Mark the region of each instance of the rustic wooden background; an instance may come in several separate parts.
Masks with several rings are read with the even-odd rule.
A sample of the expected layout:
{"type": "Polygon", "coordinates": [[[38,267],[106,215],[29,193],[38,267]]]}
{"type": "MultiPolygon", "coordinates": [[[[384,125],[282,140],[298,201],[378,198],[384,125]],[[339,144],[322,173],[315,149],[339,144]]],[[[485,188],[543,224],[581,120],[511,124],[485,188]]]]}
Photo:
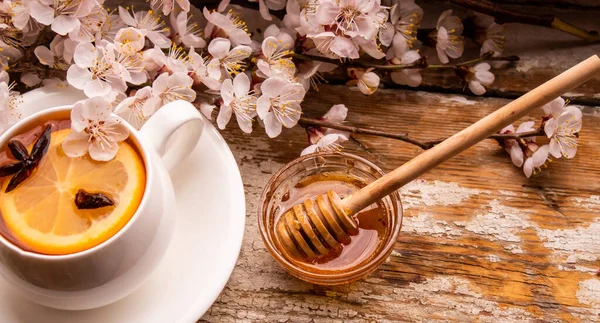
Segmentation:
{"type": "MultiPolygon", "coordinates": [[[[538,176],[527,180],[495,141],[489,140],[479,144],[402,189],[404,212],[403,228],[389,260],[370,277],[349,285],[325,287],[305,283],[287,274],[270,256],[259,235],[256,212],[263,187],[274,172],[297,156],[306,145],[303,128],[287,129],[277,139],[269,139],[260,127],[249,136],[231,126],[222,132],[237,159],[245,185],[248,211],[244,241],[238,263],[225,290],[200,321],[217,322],[370,322],[427,321],[528,322],[598,322],[600,316],[600,193],[600,77],[574,91],[566,94],[584,113],[579,152],[573,160],[557,160],[538,176]]],[[[404,88],[384,89],[369,97],[342,85],[323,85],[320,92],[311,92],[303,105],[306,117],[319,117],[334,104],[343,103],[349,108],[348,124],[393,132],[407,132],[420,139],[437,139],[449,136],[505,104],[510,100],[600,50],[600,45],[591,45],[562,33],[540,27],[512,24],[507,26],[506,55],[520,55],[521,62],[505,70],[496,70],[497,79],[485,97],[469,96],[451,73],[425,72],[423,87],[417,90],[404,88]]],[[[386,170],[393,169],[420,153],[420,149],[400,141],[357,135],[346,147],[346,151],[368,158],[386,170]]],[[[550,11],[590,29],[600,29],[598,1],[553,0],[551,8],[528,7],[540,11],[550,11]]],[[[445,9],[444,4],[429,4],[434,11],[445,9]]],[[[525,120],[539,120],[540,113],[536,113],[525,120]]],[[[513,0],[508,2],[518,5],[525,1],[513,0]]]]}

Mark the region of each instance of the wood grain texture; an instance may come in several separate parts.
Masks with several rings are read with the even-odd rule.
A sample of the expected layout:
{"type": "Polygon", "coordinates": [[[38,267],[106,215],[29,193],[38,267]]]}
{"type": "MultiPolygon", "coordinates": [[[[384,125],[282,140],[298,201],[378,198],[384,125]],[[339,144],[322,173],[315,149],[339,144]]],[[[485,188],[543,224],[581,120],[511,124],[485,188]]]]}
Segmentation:
{"type": "MultiPolygon", "coordinates": [[[[600,262],[600,165],[600,113],[594,107],[582,107],[584,114],[581,146],[574,160],[557,160],[535,178],[527,179],[494,140],[488,140],[471,148],[403,188],[404,224],[394,251],[388,261],[370,277],[352,284],[335,287],[323,287],[302,282],[285,273],[267,252],[259,235],[256,215],[260,194],[269,177],[279,168],[297,156],[305,145],[302,128],[288,129],[277,139],[268,139],[260,126],[250,136],[232,128],[223,132],[239,163],[246,190],[248,215],[243,246],[238,263],[225,290],[201,320],[211,322],[325,322],[472,321],[487,322],[558,321],[597,322],[600,314],[600,281],[596,275],[600,262]]],[[[320,93],[308,95],[304,105],[309,117],[319,116],[334,104],[344,102],[350,110],[348,121],[354,125],[389,131],[407,132],[422,139],[435,139],[449,136],[507,103],[506,99],[463,97],[453,95],[397,90],[382,90],[369,97],[342,86],[323,86],[320,93]]],[[[349,141],[346,151],[368,158],[386,170],[395,168],[422,152],[418,148],[395,140],[356,135],[363,147],[349,141]]],[[[540,111],[522,120],[540,120],[540,111]]]]}

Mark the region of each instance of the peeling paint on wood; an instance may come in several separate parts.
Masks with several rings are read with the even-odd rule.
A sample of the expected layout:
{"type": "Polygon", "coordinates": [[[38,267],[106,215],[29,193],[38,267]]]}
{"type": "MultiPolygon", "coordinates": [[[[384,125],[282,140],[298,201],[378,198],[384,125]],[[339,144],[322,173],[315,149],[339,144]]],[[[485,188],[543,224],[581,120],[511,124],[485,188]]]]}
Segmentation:
{"type": "MultiPolygon", "coordinates": [[[[238,263],[225,290],[201,320],[212,322],[413,322],[418,321],[445,322],[449,321],[508,322],[548,321],[597,322],[600,312],[600,305],[592,300],[596,297],[595,269],[600,268],[599,223],[596,195],[600,190],[600,175],[597,162],[600,154],[600,116],[585,108],[579,155],[573,160],[559,160],[535,178],[526,179],[496,142],[486,141],[470,149],[403,188],[404,224],[394,250],[385,264],[368,278],[349,285],[326,287],[305,283],[290,276],[271,258],[260,237],[256,221],[256,211],[262,189],[273,173],[286,163],[297,157],[306,144],[303,129],[286,130],[277,139],[268,139],[259,127],[250,136],[234,129],[223,132],[238,161],[246,189],[248,216],[243,244],[238,263]]],[[[315,117],[321,115],[335,103],[347,102],[350,124],[398,132],[408,130],[415,136],[426,140],[449,136],[504,104],[507,100],[488,98],[468,98],[479,103],[467,110],[462,103],[445,100],[451,96],[442,94],[430,95],[398,90],[383,90],[368,98],[359,93],[340,91],[341,87],[324,85],[318,96],[309,95],[306,101],[315,117]],[[438,108],[444,111],[445,123],[439,121],[438,108]]],[[[367,151],[350,141],[345,150],[370,159],[385,170],[393,169],[420,153],[420,149],[393,140],[363,136],[357,136],[367,151]]],[[[538,119],[538,114],[524,120],[538,119]]]]}

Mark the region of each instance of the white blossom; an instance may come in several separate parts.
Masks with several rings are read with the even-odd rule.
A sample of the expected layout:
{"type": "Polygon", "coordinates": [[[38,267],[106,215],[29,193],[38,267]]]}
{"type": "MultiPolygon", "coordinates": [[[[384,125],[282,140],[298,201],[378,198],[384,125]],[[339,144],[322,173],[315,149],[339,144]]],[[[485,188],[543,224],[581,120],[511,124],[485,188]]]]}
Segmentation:
{"type": "Polygon", "coordinates": [[[178,100],[184,100],[192,103],[196,97],[196,92],[192,89],[193,81],[186,73],[175,73],[171,75],[165,72],[158,76],[154,81],[152,85],[152,97],[145,103],[150,107],[149,109],[154,111],[170,102],[178,100]]]}
{"type": "Polygon", "coordinates": [[[527,158],[523,164],[523,171],[526,177],[528,178],[543,166],[546,162],[548,158],[549,150],[549,145],[543,145],[536,150],[531,157],[527,158]]]}
{"type": "Polygon", "coordinates": [[[116,52],[113,44],[108,44],[104,47],[99,46],[95,46],[90,43],[81,43],[75,48],[74,59],[75,64],[70,66],[67,72],[67,81],[76,88],[83,90],[88,97],[101,96],[105,95],[112,91],[124,92],[127,88],[126,81],[130,79],[129,73],[116,59],[116,52]]]}
{"type": "Polygon", "coordinates": [[[336,1],[322,0],[316,11],[316,17],[318,22],[323,25],[335,25],[335,29],[343,35],[351,37],[361,36],[365,39],[374,39],[377,35],[380,26],[376,19],[376,15],[380,9],[380,1],[372,0],[342,0],[336,1]]]}
{"type": "Polygon", "coordinates": [[[556,158],[564,157],[567,158],[573,158],[577,151],[577,141],[582,125],[582,114],[581,110],[572,106],[568,106],[556,119],[552,118],[546,121],[544,130],[548,138],[550,138],[549,149],[550,154],[556,158]]]}
{"type": "Polygon", "coordinates": [[[49,48],[42,45],[38,46],[34,49],[34,53],[41,64],[57,69],[66,70],[71,62],[73,57],[75,44],[68,38],[63,37],[59,35],[56,35],[49,45],[49,48]]]}
{"type": "Polygon", "coordinates": [[[203,38],[201,38],[200,33],[198,29],[198,25],[195,21],[190,23],[187,12],[182,11],[176,16],[172,14],[171,17],[171,25],[173,29],[174,33],[173,32],[174,43],[178,44],[182,44],[187,47],[203,48],[207,45],[203,38]]]}
{"type": "Polygon", "coordinates": [[[219,67],[225,75],[235,75],[245,70],[246,66],[245,59],[250,56],[252,51],[250,47],[242,45],[239,45],[231,49],[231,43],[229,39],[221,38],[215,38],[210,43],[208,47],[208,51],[213,58],[210,62],[208,66],[219,67]]]}
{"type": "Polygon", "coordinates": [[[307,147],[301,152],[301,156],[317,152],[332,151],[340,151],[342,146],[338,143],[349,140],[346,136],[339,134],[334,133],[332,134],[328,134],[323,136],[319,138],[317,142],[307,147]]]}
{"type": "MultiPolygon", "coordinates": [[[[519,142],[512,138],[510,139],[504,139],[503,146],[509,154],[514,165],[518,167],[522,167],[525,157],[525,153],[519,142]]],[[[527,132],[534,131],[533,124],[535,123],[532,121],[521,123],[516,130],[512,124],[504,128],[499,132],[502,134],[519,134],[527,132]]],[[[522,139],[527,143],[535,143],[537,138],[533,137],[528,137],[522,139]]]]}
{"type": "Polygon", "coordinates": [[[129,136],[129,131],[119,118],[111,114],[112,107],[109,101],[102,97],[94,97],[76,103],[71,112],[71,127],[72,131],[64,140],[62,144],[63,150],[68,157],[80,157],[89,154],[92,159],[100,161],[107,161],[113,159],[118,151],[118,144],[129,136]]]}
{"type": "Polygon", "coordinates": [[[80,24],[79,19],[87,16],[95,9],[101,5],[95,0],[30,0],[30,15],[40,23],[44,25],[50,25],[53,31],[63,36],[77,28],[80,24]]]}
{"type": "Polygon", "coordinates": [[[217,119],[217,123],[220,129],[224,129],[230,120],[232,115],[235,114],[237,122],[242,131],[249,133],[252,131],[252,126],[253,118],[257,115],[256,108],[256,102],[257,98],[253,91],[250,91],[250,80],[245,73],[238,73],[233,80],[227,78],[223,83],[221,89],[221,96],[223,100],[217,119]]]}
{"type": "Polygon", "coordinates": [[[423,10],[411,0],[400,0],[390,11],[390,21],[386,23],[384,27],[380,29],[379,38],[383,45],[391,47],[388,53],[388,58],[395,57],[400,57],[413,46],[416,40],[417,31],[423,16],[423,10]]]}
{"type": "Polygon", "coordinates": [[[486,91],[484,85],[487,86],[491,85],[495,79],[494,74],[489,71],[491,67],[489,63],[480,63],[472,67],[468,67],[468,74],[466,77],[470,90],[476,95],[483,95],[486,91]]]}
{"type": "Polygon", "coordinates": [[[169,15],[175,8],[175,4],[177,4],[179,8],[185,12],[188,12],[190,9],[190,4],[189,0],[150,0],[151,8],[157,11],[161,11],[165,15],[169,15]]]}
{"type": "Polygon", "coordinates": [[[297,68],[290,57],[293,52],[291,50],[291,45],[287,42],[280,40],[272,36],[264,39],[261,45],[261,52],[262,56],[257,60],[258,76],[265,78],[276,76],[280,76],[291,81],[294,77],[297,68]]]}
{"type": "MultiPolygon", "coordinates": [[[[420,85],[422,81],[421,69],[403,69],[391,72],[391,78],[394,83],[416,87],[420,85]]],[[[395,64],[409,64],[413,63],[421,58],[417,50],[411,50],[406,52],[398,59],[394,59],[391,61],[395,64]]]]}
{"type": "Polygon", "coordinates": [[[190,50],[189,60],[192,74],[191,76],[194,80],[195,85],[201,83],[207,86],[211,90],[219,90],[221,86],[221,75],[222,77],[220,66],[212,66],[209,64],[209,60],[196,52],[193,47],[190,50]]]}
{"type": "Polygon", "coordinates": [[[280,77],[270,77],[261,84],[261,94],[256,103],[256,107],[258,115],[264,122],[267,135],[272,138],[278,136],[282,130],[282,126],[290,128],[296,125],[301,115],[301,109],[300,104],[304,98],[305,92],[304,87],[298,83],[291,83],[285,79],[280,77]]]}
{"type": "Polygon", "coordinates": [[[220,32],[223,32],[225,37],[229,38],[234,45],[246,45],[252,43],[252,41],[248,33],[248,29],[245,22],[239,18],[231,9],[224,15],[216,11],[210,13],[206,7],[203,10],[203,14],[209,23],[205,29],[205,35],[212,37],[210,38],[219,37],[220,32]]]}
{"type": "Polygon", "coordinates": [[[117,105],[114,112],[128,122],[137,129],[140,129],[147,119],[159,108],[156,104],[158,102],[154,101],[155,105],[148,104],[148,100],[152,97],[152,87],[147,86],[136,91],[134,95],[126,98],[117,105]]]}
{"type": "Polygon", "coordinates": [[[298,68],[299,72],[297,76],[298,80],[304,87],[307,92],[311,87],[318,91],[318,84],[321,83],[326,82],[325,78],[323,77],[321,73],[330,72],[337,68],[337,65],[329,63],[314,61],[309,61],[298,64],[298,68]]]}
{"type": "Polygon", "coordinates": [[[493,56],[500,56],[504,49],[505,37],[505,30],[503,25],[495,23],[494,18],[483,14],[475,13],[475,17],[473,21],[476,27],[475,40],[482,46],[480,50],[480,55],[483,55],[489,52],[493,52],[493,56]]]}
{"type": "Polygon", "coordinates": [[[119,16],[124,23],[141,31],[143,35],[156,45],[162,48],[167,48],[171,46],[171,41],[166,37],[165,33],[169,31],[169,29],[165,27],[164,23],[158,15],[156,15],[154,11],[138,11],[130,13],[125,9],[119,6],[119,16]]]}
{"type": "Polygon", "coordinates": [[[439,59],[444,64],[449,63],[449,58],[447,57],[456,58],[462,56],[464,49],[464,39],[462,35],[463,29],[463,25],[460,19],[456,16],[452,16],[452,10],[446,10],[441,15],[438,20],[436,28],[437,29],[436,36],[436,48],[439,59]]]}

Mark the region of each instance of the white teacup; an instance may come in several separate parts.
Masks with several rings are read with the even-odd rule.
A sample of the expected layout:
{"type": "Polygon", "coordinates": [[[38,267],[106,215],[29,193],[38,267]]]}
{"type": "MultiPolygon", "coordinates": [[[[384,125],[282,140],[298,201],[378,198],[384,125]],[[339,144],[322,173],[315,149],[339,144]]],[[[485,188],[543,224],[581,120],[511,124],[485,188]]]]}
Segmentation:
{"type": "MultiPolygon", "coordinates": [[[[83,251],[66,255],[45,255],[26,251],[16,246],[0,235],[0,273],[9,283],[30,300],[49,307],[74,310],[88,309],[103,306],[123,298],[139,287],[163,258],[174,231],[175,212],[175,196],[168,170],[173,169],[179,161],[187,157],[196,145],[202,130],[202,116],[189,102],[175,101],[164,106],[153,115],[138,132],[124,121],[129,128],[131,141],[137,146],[146,168],[146,186],[142,200],[135,214],[119,232],[99,245],[83,251]]],[[[69,118],[71,106],[64,106],[41,111],[22,120],[0,136],[0,147],[5,147],[9,139],[39,123],[40,119],[57,116],[64,119],[69,118]]]]}

